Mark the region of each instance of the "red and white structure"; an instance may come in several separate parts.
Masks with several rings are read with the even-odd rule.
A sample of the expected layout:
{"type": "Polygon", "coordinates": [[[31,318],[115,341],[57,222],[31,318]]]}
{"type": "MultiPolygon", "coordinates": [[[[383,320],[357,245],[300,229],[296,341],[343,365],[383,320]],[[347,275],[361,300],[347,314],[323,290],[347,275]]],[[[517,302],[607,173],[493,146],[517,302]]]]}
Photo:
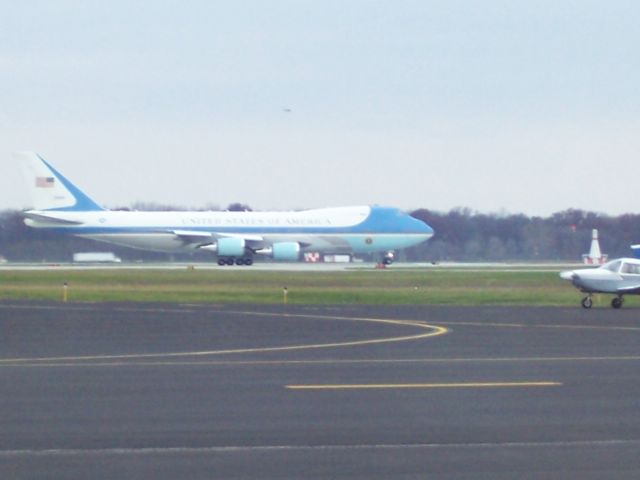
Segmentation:
{"type": "Polygon", "coordinates": [[[321,256],[319,252],[305,252],[304,255],[304,261],[308,263],[317,263],[321,261],[321,256]]]}
{"type": "Polygon", "coordinates": [[[593,228],[592,233],[592,238],[590,250],[588,254],[582,254],[584,264],[593,265],[600,265],[606,263],[608,256],[607,254],[602,254],[600,248],[598,237],[598,230],[593,228]]]}

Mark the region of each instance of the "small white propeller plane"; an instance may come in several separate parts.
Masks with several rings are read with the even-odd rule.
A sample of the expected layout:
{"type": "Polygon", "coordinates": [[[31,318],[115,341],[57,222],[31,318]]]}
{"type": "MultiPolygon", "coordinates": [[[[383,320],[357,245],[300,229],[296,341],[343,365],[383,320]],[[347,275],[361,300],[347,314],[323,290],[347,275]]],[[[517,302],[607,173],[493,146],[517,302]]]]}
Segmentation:
{"type": "Polygon", "coordinates": [[[605,293],[617,295],[611,300],[611,306],[616,309],[620,308],[623,304],[625,295],[640,294],[640,259],[630,258],[620,258],[608,262],[597,268],[587,268],[561,272],[560,277],[565,280],[571,281],[576,288],[587,294],[582,300],[581,305],[587,309],[592,307],[592,294],[597,293],[605,293]]]}

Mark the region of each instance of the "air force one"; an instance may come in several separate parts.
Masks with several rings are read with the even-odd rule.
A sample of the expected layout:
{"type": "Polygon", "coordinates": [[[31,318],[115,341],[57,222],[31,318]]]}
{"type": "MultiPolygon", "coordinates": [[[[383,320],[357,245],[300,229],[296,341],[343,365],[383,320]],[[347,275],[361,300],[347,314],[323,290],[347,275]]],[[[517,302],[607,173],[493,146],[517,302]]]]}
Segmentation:
{"type": "Polygon", "coordinates": [[[560,277],[571,282],[577,289],[587,294],[582,300],[582,306],[587,309],[592,307],[592,294],[597,293],[608,293],[617,295],[611,301],[611,307],[618,309],[623,305],[625,295],[640,294],[640,260],[633,258],[620,258],[604,264],[597,268],[586,268],[561,272],[560,277]]]}
{"type": "Polygon", "coordinates": [[[295,261],[304,252],[363,254],[361,253],[380,253],[384,264],[392,263],[395,250],[414,246],[429,239],[435,233],[429,225],[395,208],[372,206],[339,207],[286,212],[173,211],[153,212],[108,210],[100,206],[35,152],[18,152],[13,155],[24,167],[34,208],[24,212],[25,222],[29,227],[40,228],[133,248],[165,252],[187,252],[201,250],[213,252],[217,257],[219,265],[251,265],[255,254],[266,255],[281,261],[295,261]]]}

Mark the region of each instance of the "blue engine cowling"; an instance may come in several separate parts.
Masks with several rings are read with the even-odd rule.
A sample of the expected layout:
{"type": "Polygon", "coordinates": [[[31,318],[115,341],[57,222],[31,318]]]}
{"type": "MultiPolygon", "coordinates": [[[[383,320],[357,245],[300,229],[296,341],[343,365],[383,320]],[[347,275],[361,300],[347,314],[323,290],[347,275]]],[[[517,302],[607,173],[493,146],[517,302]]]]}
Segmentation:
{"type": "Polygon", "coordinates": [[[218,239],[216,247],[217,255],[223,257],[240,257],[244,256],[245,252],[245,240],[241,238],[235,238],[232,237],[228,238],[222,238],[218,239]]]}
{"type": "Polygon", "coordinates": [[[299,259],[301,247],[297,242],[281,242],[279,243],[274,243],[272,246],[272,250],[271,254],[274,260],[285,261],[295,261],[299,259]]]}

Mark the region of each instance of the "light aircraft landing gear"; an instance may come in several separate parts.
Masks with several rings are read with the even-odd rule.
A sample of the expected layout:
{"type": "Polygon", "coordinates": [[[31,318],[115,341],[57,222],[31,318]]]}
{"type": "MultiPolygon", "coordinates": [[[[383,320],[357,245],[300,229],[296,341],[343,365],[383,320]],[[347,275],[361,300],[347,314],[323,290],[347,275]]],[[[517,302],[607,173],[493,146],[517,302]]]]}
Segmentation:
{"type": "Polygon", "coordinates": [[[582,299],[581,303],[583,308],[588,309],[590,309],[591,308],[593,303],[591,295],[588,295],[582,299]]]}
{"type": "Polygon", "coordinates": [[[624,301],[622,296],[618,296],[618,297],[613,298],[611,302],[611,306],[615,309],[618,309],[622,307],[624,301]]]}

